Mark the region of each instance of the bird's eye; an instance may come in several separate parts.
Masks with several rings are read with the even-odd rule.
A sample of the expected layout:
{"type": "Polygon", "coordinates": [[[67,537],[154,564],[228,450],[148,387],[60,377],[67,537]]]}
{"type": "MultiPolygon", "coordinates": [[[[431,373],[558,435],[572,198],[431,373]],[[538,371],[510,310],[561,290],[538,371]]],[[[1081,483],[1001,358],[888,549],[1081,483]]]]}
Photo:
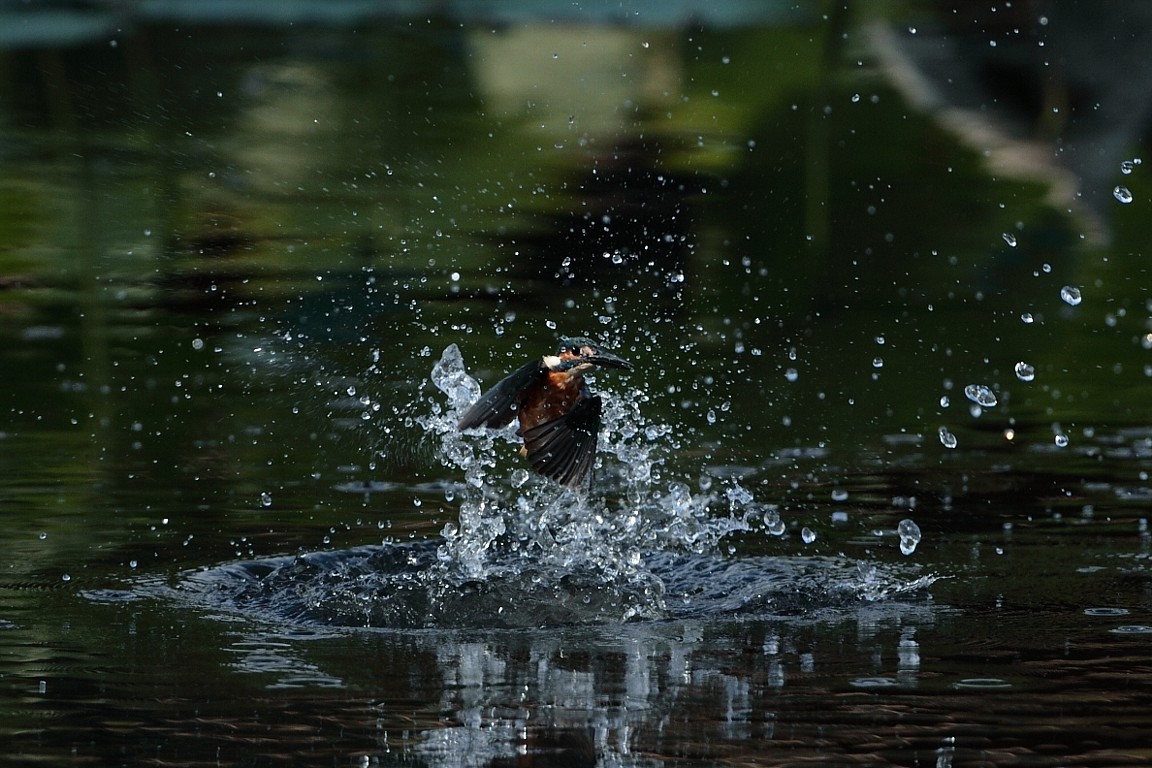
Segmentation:
{"type": "Polygon", "coordinates": [[[575,356],[581,356],[582,352],[581,348],[574,346],[569,349],[570,353],[575,356]]]}

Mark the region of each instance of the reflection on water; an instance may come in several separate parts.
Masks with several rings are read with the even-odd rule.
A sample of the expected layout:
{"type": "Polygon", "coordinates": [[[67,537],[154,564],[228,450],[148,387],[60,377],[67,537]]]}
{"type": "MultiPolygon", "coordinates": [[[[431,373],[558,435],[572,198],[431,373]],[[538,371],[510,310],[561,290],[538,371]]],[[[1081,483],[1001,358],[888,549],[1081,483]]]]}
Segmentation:
{"type": "Polygon", "coordinates": [[[774,3],[717,5],[690,19],[679,3],[608,26],[443,3],[436,18],[386,18],[353,2],[305,18],[247,9],[249,26],[189,21],[185,5],[160,2],[67,12],[0,23],[0,512],[0,738],[9,759],[31,763],[568,764],[641,765],[755,763],[1118,765],[1146,762],[1152,437],[1145,400],[1151,371],[1140,138],[1146,110],[1123,106],[1146,87],[1133,6],[1109,3],[1089,36],[1077,34],[1078,6],[1022,4],[930,25],[857,7],[795,12],[774,3]],[[476,390],[567,332],[603,337],[639,367],[630,379],[598,382],[609,409],[595,492],[580,498],[527,474],[509,433],[458,436],[452,415],[476,390]],[[1032,153],[965,126],[949,98],[970,105],[1059,107],[1029,147],[1063,147],[1063,177],[1030,173],[1032,153]],[[1026,50],[1053,81],[964,76],[1026,50]],[[918,109],[906,75],[948,84],[929,116],[918,109]],[[1054,201],[1079,182],[1086,205],[1054,201]],[[939,40],[984,53],[950,57],[939,40]],[[1091,42],[1131,31],[1115,48],[1091,42]]]}

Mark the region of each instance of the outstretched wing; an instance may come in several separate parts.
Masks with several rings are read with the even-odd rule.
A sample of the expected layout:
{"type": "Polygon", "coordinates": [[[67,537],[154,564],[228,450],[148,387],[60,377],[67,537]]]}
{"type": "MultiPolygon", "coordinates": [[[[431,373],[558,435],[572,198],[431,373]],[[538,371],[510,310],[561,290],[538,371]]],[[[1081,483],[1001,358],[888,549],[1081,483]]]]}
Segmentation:
{"type": "Polygon", "coordinates": [[[525,364],[492,387],[462,414],[457,429],[464,430],[482,426],[488,428],[500,428],[511,422],[515,416],[517,398],[523,389],[546,372],[539,360],[525,364]]]}
{"type": "Polygon", "coordinates": [[[566,486],[575,487],[581,484],[591,470],[595,456],[601,417],[602,403],[599,396],[593,395],[579,399],[569,413],[529,429],[523,433],[528,460],[535,471],[566,486]]]}

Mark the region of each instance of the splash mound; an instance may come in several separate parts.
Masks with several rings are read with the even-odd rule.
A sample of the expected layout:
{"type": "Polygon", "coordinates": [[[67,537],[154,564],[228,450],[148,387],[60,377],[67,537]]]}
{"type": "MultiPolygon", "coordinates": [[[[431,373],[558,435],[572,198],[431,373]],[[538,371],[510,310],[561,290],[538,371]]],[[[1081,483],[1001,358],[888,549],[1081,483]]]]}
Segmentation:
{"type": "Polygon", "coordinates": [[[234,563],[185,575],[176,590],[185,600],[276,620],[312,624],[400,629],[534,627],[716,616],[788,614],[923,594],[934,578],[910,575],[895,567],[855,563],[841,558],[722,556],[720,542],[731,536],[776,536],[785,530],[776,510],[733,482],[717,493],[706,487],[694,492],[685,482],[665,478],[661,454],[678,447],[669,427],[644,421],[639,408],[645,397],[639,390],[607,397],[593,492],[586,494],[565,490],[520,468],[500,472],[496,460],[503,443],[516,443],[514,428],[481,435],[461,435],[456,428],[458,416],[481,392],[478,383],[467,373],[458,347],[450,344],[432,370],[432,382],[448,401],[446,408],[439,395],[426,399],[419,425],[434,441],[441,461],[465,480],[447,494],[459,505],[458,522],[445,525],[441,538],[234,563]]]}

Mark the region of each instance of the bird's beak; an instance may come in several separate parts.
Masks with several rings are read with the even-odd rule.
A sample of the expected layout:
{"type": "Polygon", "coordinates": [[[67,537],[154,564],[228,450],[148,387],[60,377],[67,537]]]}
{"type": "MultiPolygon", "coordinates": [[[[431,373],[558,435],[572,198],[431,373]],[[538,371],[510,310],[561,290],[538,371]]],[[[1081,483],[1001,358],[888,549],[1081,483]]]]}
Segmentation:
{"type": "Polygon", "coordinates": [[[596,354],[586,358],[585,361],[603,367],[618,368],[632,371],[634,367],[630,362],[607,351],[601,350],[596,354]]]}

